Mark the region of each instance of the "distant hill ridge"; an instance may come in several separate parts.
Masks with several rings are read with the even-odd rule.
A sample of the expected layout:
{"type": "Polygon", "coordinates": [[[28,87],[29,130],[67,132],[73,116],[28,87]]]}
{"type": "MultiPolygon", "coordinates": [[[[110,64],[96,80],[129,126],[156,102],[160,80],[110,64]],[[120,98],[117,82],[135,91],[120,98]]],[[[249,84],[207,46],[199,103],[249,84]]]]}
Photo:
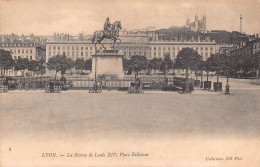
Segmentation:
{"type": "Polygon", "coordinates": [[[215,40],[217,44],[223,44],[221,43],[230,44],[236,44],[242,41],[248,41],[250,37],[250,35],[244,34],[242,34],[236,31],[229,32],[224,30],[213,30],[210,32],[205,33],[190,31],[188,28],[184,27],[179,27],[173,26],[167,29],[161,29],[154,31],[159,34],[160,34],[160,38],[158,39],[167,40],[172,40],[174,39],[179,40],[183,39],[184,40],[189,40],[193,39],[198,40],[199,37],[202,40],[206,39],[206,37],[210,37],[211,40],[215,40]]]}

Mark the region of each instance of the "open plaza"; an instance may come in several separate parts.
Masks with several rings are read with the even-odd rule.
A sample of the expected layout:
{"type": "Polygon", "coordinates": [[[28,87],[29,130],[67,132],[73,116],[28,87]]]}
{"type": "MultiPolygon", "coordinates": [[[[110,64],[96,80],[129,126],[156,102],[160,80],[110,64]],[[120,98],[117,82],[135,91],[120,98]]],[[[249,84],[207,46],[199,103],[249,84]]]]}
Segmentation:
{"type": "Polygon", "coordinates": [[[94,94],[88,93],[88,90],[70,90],[57,94],[48,94],[43,90],[16,90],[0,94],[1,104],[1,117],[6,119],[1,120],[1,132],[3,137],[12,138],[17,135],[27,137],[33,135],[39,137],[53,131],[53,134],[59,136],[97,136],[102,137],[102,133],[132,133],[142,135],[142,132],[148,133],[150,132],[155,135],[178,133],[187,133],[211,135],[225,134],[234,135],[259,135],[260,125],[260,116],[258,111],[260,110],[259,97],[260,89],[259,80],[230,79],[230,90],[231,94],[226,96],[224,92],[217,92],[205,90],[197,88],[192,94],[181,94],[177,92],[167,91],[145,90],[144,94],[128,94],[127,91],[107,90],[103,90],[101,94],[94,94]]]}
{"type": "Polygon", "coordinates": [[[101,167],[105,166],[116,167],[160,167],[260,167],[260,41],[259,34],[260,0],[240,1],[177,0],[173,1],[129,0],[122,1],[118,0],[102,0],[28,1],[0,1],[0,167],[101,167]]]}
{"type": "MultiPolygon", "coordinates": [[[[243,148],[249,148],[259,142],[260,126],[260,111],[259,97],[260,91],[259,80],[230,79],[230,96],[222,92],[214,92],[196,88],[192,94],[181,94],[176,92],[148,90],[143,94],[128,94],[127,91],[105,90],[100,94],[92,94],[85,90],[70,90],[55,94],[49,94],[42,90],[16,90],[0,94],[1,103],[0,110],[0,117],[6,119],[1,119],[0,125],[1,147],[13,147],[19,152],[12,158],[16,159],[16,163],[27,164],[18,155],[22,153],[29,158],[31,163],[39,164],[44,162],[48,164],[48,160],[41,158],[42,152],[57,152],[58,154],[95,152],[102,151],[101,147],[117,152],[131,152],[149,153],[152,157],[153,161],[148,157],[135,160],[135,165],[141,162],[148,164],[173,164],[174,158],[178,163],[192,155],[195,161],[199,159],[204,163],[214,163],[204,161],[210,150],[218,149],[213,145],[211,146],[209,140],[219,142],[219,147],[223,146],[222,151],[233,156],[243,156],[243,148]],[[196,153],[188,149],[200,146],[201,154],[194,157],[196,153]],[[176,149],[176,155],[167,154],[167,149],[176,149]],[[165,155],[159,155],[160,149],[166,151],[165,155]],[[161,161],[155,162],[156,156],[161,156],[161,161]],[[31,150],[26,152],[25,148],[31,150]],[[157,154],[156,149],[159,149],[157,154]]],[[[94,158],[87,161],[80,159],[75,162],[80,163],[85,163],[102,166],[107,160],[112,166],[116,164],[127,164],[132,159],[104,159],[100,161],[94,158]]],[[[7,154],[3,154],[4,163],[11,164],[12,159],[8,158],[7,154]]],[[[65,165],[73,165],[67,159],[61,162],[65,165]]],[[[248,159],[240,163],[248,163],[248,159]]],[[[225,77],[219,80],[225,82],[225,77]]],[[[56,161],[52,158],[52,164],[56,161]]]]}

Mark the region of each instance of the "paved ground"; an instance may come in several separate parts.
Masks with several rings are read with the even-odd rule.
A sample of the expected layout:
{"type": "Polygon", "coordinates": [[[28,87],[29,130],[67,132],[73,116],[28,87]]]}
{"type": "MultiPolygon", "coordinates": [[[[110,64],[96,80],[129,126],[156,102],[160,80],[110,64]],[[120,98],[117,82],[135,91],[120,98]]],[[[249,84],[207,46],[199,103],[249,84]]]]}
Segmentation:
{"type": "MultiPolygon", "coordinates": [[[[162,141],[167,142],[179,139],[184,140],[197,140],[225,138],[230,139],[230,138],[243,140],[252,139],[259,139],[260,135],[260,86],[250,84],[251,80],[246,80],[230,79],[231,91],[231,95],[224,95],[224,93],[219,93],[197,90],[191,94],[179,94],[174,92],[149,91],[139,95],[116,91],[103,91],[102,94],[90,94],[86,91],[79,91],[75,90],[56,94],[47,94],[43,91],[11,91],[6,94],[0,94],[0,138],[2,141],[2,148],[9,144],[22,150],[24,149],[21,141],[25,142],[27,146],[31,143],[40,142],[48,142],[58,141],[71,143],[77,141],[80,143],[89,141],[90,143],[94,141],[104,143],[104,141],[128,141],[129,145],[140,142],[157,142],[157,148],[163,149],[162,141]]],[[[121,143],[122,148],[127,146],[121,143]]]]}
{"type": "Polygon", "coordinates": [[[221,134],[248,135],[260,135],[260,106],[259,102],[260,92],[260,86],[250,85],[248,80],[230,80],[231,89],[231,95],[227,96],[223,93],[219,93],[197,90],[191,94],[184,95],[174,92],[146,91],[144,95],[128,94],[126,92],[112,91],[105,91],[101,94],[90,94],[86,91],[79,91],[77,90],[65,92],[58,94],[47,94],[42,91],[11,91],[7,94],[0,94],[1,102],[1,120],[1,132],[3,137],[24,136],[36,134],[39,136],[51,133],[67,136],[76,135],[88,135],[93,133],[96,135],[109,132],[112,133],[132,133],[140,135],[144,133],[149,133],[155,135],[181,133],[192,133],[196,135],[204,134],[217,135],[221,134]],[[83,130],[77,130],[78,127],[83,130]]]}

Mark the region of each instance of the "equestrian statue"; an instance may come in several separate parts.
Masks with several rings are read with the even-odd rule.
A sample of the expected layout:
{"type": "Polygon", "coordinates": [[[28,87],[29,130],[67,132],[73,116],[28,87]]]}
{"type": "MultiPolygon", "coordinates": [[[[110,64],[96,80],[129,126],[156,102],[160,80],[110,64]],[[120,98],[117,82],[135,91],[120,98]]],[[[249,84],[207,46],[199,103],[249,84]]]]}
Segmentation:
{"type": "Polygon", "coordinates": [[[104,45],[100,42],[106,38],[106,39],[110,39],[114,42],[113,45],[113,49],[117,40],[119,40],[121,43],[121,39],[119,37],[119,30],[123,29],[122,28],[121,25],[121,21],[117,21],[112,24],[110,23],[109,18],[106,18],[106,21],[104,25],[104,30],[96,31],[95,31],[93,36],[92,39],[92,43],[95,44],[95,48],[97,43],[101,44],[103,47],[104,49],[104,45]]]}

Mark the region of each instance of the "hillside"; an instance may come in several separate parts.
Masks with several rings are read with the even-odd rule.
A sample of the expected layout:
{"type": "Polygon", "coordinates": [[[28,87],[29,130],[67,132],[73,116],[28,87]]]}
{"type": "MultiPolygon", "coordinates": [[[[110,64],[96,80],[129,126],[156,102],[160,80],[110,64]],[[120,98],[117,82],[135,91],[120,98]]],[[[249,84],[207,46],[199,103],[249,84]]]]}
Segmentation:
{"type": "Polygon", "coordinates": [[[178,40],[185,39],[198,39],[198,35],[200,38],[201,39],[205,39],[206,36],[209,36],[211,40],[215,40],[217,44],[223,43],[230,44],[236,44],[240,42],[241,41],[248,41],[249,35],[243,34],[240,33],[235,31],[231,32],[226,31],[222,30],[213,30],[210,32],[204,34],[204,33],[190,31],[188,28],[184,27],[171,27],[167,29],[162,29],[156,30],[156,33],[160,34],[160,39],[165,40],[170,40],[174,39],[178,40]]]}

